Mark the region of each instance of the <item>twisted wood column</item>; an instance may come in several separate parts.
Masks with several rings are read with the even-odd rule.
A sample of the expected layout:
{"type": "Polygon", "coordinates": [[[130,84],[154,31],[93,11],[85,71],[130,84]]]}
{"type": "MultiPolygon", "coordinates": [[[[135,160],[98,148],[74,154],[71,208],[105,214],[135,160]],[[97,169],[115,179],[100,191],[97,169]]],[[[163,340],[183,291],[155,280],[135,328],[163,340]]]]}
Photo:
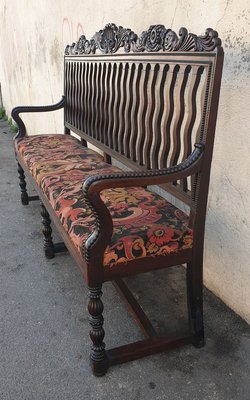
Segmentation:
{"type": "Polygon", "coordinates": [[[102,293],[101,289],[102,287],[101,285],[97,287],[88,287],[89,292],[88,295],[89,298],[88,309],[90,315],[89,319],[91,327],[90,336],[93,343],[90,356],[92,363],[92,368],[94,375],[98,376],[102,376],[107,372],[108,366],[108,361],[105,350],[105,344],[103,341],[105,334],[103,327],[104,320],[102,315],[103,309],[103,304],[101,299],[102,293]]]}
{"type": "Polygon", "coordinates": [[[44,246],[45,256],[50,259],[54,257],[54,247],[52,239],[51,219],[45,207],[41,201],[41,209],[42,223],[44,227],[42,231],[44,236],[44,246]]]}
{"type": "Polygon", "coordinates": [[[23,205],[27,205],[29,204],[29,200],[28,195],[26,188],[26,184],[24,171],[20,164],[18,163],[17,163],[18,165],[18,169],[17,167],[19,178],[19,184],[21,191],[21,201],[23,205]]]}

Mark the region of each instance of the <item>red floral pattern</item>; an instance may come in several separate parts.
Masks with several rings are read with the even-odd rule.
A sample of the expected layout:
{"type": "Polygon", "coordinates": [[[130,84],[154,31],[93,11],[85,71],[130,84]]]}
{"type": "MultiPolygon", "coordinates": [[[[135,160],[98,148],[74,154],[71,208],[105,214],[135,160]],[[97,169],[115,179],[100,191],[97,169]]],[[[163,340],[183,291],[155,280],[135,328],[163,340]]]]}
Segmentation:
{"type": "Polygon", "coordinates": [[[175,230],[171,228],[167,227],[161,227],[161,228],[157,225],[153,227],[147,232],[148,239],[149,237],[149,242],[154,243],[158,246],[161,246],[165,244],[166,243],[170,242],[175,235],[175,230]]]}
{"type": "Polygon", "coordinates": [[[61,172],[68,168],[69,164],[81,164],[83,163],[88,164],[94,161],[103,160],[102,156],[92,150],[84,148],[78,140],[69,135],[45,135],[27,136],[22,139],[15,140],[15,149],[21,156],[28,166],[32,174],[36,180],[41,168],[46,170],[51,164],[53,170],[53,164],[56,164],[56,168],[61,167],[61,172]]]}
{"type": "MultiPolygon", "coordinates": [[[[16,150],[22,157],[40,186],[46,195],[59,218],[64,228],[68,233],[79,252],[83,254],[84,243],[89,234],[93,231],[95,224],[95,218],[84,200],[82,192],[82,185],[87,176],[106,173],[120,172],[119,168],[106,164],[98,153],[83,147],[80,142],[67,135],[41,135],[25,138],[16,142],[16,150]]],[[[192,231],[188,226],[188,216],[160,196],[142,187],[134,187],[130,188],[116,188],[103,191],[101,197],[111,213],[114,227],[111,241],[104,254],[103,266],[113,266],[137,258],[153,256],[157,254],[167,254],[192,247],[192,231]]]]}

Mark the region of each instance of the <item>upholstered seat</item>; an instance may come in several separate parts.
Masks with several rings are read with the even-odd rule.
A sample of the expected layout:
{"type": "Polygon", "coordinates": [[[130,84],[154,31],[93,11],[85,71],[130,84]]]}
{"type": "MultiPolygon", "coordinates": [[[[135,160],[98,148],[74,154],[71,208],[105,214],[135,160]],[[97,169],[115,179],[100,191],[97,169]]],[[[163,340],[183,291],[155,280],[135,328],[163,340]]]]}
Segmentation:
{"type": "MultiPolygon", "coordinates": [[[[64,228],[79,252],[83,255],[84,245],[86,239],[95,226],[95,218],[91,210],[84,200],[82,190],[82,184],[89,175],[106,174],[122,171],[120,169],[104,162],[102,157],[90,149],[84,148],[77,140],[65,135],[40,135],[25,138],[16,143],[16,150],[23,158],[33,176],[48,198],[50,203],[58,216],[64,228]]],[[[120,263],[125,263],[132,259],[167,254],[192,247],[192,230],[188,228],[188,216],[157,194],[142,187],[133,187],[129,188],[119,188],[104,190],[101,196],[112,216],[114,228],[111,242],[105,251],[103,265],[113,267],[120,263]]]]}
{"type": "Polygon", "coordinates": [[[76,139],[69,135],[53,134],[47,134],[45,135],[41,135],[27,136],[14,142],[16,151],[17,151],[28,166],[34,177],[36,177],[36,167],[37,163],[55,161],[60,162],[62,165],[67,163],[84,162],[87,158],[89,163],[91,159],[98,160],[103,160],[102,156],[98,153],[90,149],[84,149],[80,142],[76,139]]]}

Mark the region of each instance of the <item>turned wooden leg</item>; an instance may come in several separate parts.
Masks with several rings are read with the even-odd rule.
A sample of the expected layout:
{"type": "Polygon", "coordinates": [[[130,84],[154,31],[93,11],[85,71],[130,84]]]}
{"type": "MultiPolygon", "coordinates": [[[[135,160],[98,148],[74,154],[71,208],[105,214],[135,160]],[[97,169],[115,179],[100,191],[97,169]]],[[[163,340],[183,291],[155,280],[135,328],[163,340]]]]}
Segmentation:
{"type": "Polygon", "coordinates": [[[19,163],[17,163],[18,165],[19,184],[19,185],[21,189],[21,201],[23,205],[28,205],[29,203],[28,192],[27,194],[26,188],[26,184],[24,171],[19,163]]]}
{"type": "Polygon", "coordinates": [[[41,209],[42,223],[44,227],[42,231],[44,236],[44,246],[45,256],[50,259],[54,257],[54,247],[53,243],[52,238],[51,220],[49,215],[43,203],[41,203],[41,209]]]}
{"type": "Polygon", "coordinates": [[[199,348],[205,345],[204,333],[203,318],[203,294],[202,271],[202,262],[195,266],[192,262],[187,264],[187,299],[188,305],[189,323],[191,331],[193,334],[193,345],[199,348]]]}
{"type": "Polygon", "coordinates": [[[89,321],[91,326],[90,337],[93,343],[91,350],[91,357],[92,368],[94,375],[99,376],[103,376],[107,372],[108,366],[108,361],[105,350],[105,344],[103,341],[105,334],[103,327],[103,322],[104,322],[102,314],[103,310],[103,304],[101,299],[102,293],[101,289],[102,287],[101,285],[97,287],[88,287],[89,292],[88,296],[89,296],[88,310],[90,315],[89,321]]]}

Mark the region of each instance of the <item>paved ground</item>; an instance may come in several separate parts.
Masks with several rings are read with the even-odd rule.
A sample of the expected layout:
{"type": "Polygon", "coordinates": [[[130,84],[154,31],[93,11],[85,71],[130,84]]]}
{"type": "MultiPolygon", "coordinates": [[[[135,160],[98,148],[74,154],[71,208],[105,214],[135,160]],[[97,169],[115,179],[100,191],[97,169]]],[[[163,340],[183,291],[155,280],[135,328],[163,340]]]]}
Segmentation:
{"type": "MultiPolygon", "coordinates": [[[[88,360],[90,342],[88,336],[89,327],[86,309],[86,292],[80,272],[71,257],[64,253],[49,261],[43,255],[39,204],[35,201],[26,207],[21,206],[12,143],[12,136],[5,123],[0,122],[0,179],[1,187],[0,198],[1,202],[0,281],[0,400],[76,400],[80,399],[161,400],[215,400],[250,400],[250,327],[212,294],[205,290],[205,321],[207,344],[205,348],[198,350],[190,346],[111,368],[104,378],[96,378],[91,375],[88,360]]],[[[160,330],[172,331],[177,327],[186,323],[185,294],[185,281],[184,270],[180,267],[130,279],[130,283],[136,292],[146,310],[160,330]]],[[[106,341],[107,347],[125,343],[141,337],[111,284],[106,284],[104,290],[106,341]]]]}

